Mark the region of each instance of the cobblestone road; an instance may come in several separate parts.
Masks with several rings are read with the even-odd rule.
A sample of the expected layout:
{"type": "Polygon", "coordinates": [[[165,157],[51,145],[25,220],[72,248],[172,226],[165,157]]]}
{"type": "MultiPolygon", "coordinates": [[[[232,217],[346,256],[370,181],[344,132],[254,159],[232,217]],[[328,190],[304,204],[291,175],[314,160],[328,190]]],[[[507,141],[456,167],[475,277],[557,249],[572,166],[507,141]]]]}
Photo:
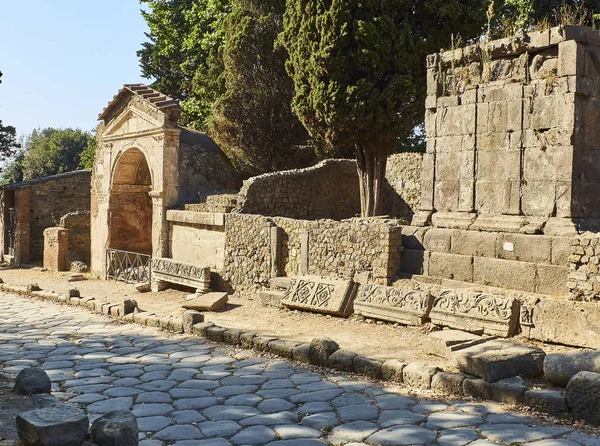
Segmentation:
{"type": "Polygon", "coordinates": [[[51,376],[55,393],[59,398],[86,408],[91,421],[103,413],[118,409],[131,409],[138,419],[142,446],[158,446],[170,444],[181,446],[269,445],[290,446],[347,445],[452,445],[529,444],[539,446],[600,445],[597,438],[564,426],[539,425],[536,419],[508,412],[497,404],[434,400],[416,398],[399,389],[355,380],[343,375],[327,376],[282,360],[254,356],[250,353],[216,345],[202,340],[169,335],[156,329],[114,322],[105,317],[89,313],[84,310],[2,294],[0,298],[0,362],[6,371],[16,374],[24,366],[41,366],[51,376]]]}

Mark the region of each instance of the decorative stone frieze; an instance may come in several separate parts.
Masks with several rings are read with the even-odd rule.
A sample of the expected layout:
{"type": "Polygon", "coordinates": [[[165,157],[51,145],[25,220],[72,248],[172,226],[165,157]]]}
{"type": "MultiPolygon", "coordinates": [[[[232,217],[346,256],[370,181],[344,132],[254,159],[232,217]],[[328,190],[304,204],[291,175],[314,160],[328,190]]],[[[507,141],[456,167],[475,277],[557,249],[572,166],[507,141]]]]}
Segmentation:
{"type": "Polygon", "coordinates": [[[178,262],[165,258],[154,258],[152,261],[152,281],[153,291],[158,291],[164,288],[164,283],[171,283],[196,288],[199,294],[208,292],[210,285],[210,268],[206,266],[197,266],[182,262],[178,262]]]}
{"type": "Polygon", "coordinates": [[[290,287],[282,300],[282,304],[288,308],[292,308],[312,311],[339,316],[348,316],[352,311],[352,302],[354,298],[356,289],[356,285],[353,281],[343,280],[339,280],[315,276],[295,276],[290,279],[290,287]]]}
{"type": "Polygon", "coordinates": [[[406,325],[414,325],[418,326],[422,324],[428,316],[432,303],[433,298],[429,292],[425,291],[408,290],[395,287],[380,286],[370,284],[360,285],[354,304],[354,313],[376,319],[400,323],[406,325]]]}

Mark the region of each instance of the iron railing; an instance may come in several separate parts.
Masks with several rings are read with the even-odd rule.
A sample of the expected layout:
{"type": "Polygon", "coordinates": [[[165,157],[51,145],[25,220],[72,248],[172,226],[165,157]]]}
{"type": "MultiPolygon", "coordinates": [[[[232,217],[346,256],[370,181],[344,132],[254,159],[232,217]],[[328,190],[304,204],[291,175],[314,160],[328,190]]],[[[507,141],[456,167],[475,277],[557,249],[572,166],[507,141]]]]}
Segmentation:
{"type": "Polygon", "coordinates": [[[15,256],[16,234],[16,214],[14,208],[8,208],[8,224],[7,228],[8,242],[7,240],[8,255],[13,257],[15,256]]]}
{"type": "Polygon", "coordinates": [[[106,253],[106,278],[129,283],[139,283],[150,282],[151,278],[151,256],[139,253],[107,248],[106,253]]]}

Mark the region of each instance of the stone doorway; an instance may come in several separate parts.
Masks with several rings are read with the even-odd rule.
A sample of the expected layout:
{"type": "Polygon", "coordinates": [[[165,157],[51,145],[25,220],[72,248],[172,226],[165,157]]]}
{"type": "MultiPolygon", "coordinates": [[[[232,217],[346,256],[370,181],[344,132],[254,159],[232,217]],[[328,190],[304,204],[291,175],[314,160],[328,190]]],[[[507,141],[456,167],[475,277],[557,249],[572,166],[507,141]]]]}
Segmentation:
{"type": "Polygon", "coordinates": [[[152,176],[144,154],[140,149],[132,148],[125,151],[116,162],[110,194],[109,209],[109,233],[108,248],[113,249],[127,251],[148,255],[152,255],[152,229],[153,207],[150,193],[152,189],[152,176]]]}

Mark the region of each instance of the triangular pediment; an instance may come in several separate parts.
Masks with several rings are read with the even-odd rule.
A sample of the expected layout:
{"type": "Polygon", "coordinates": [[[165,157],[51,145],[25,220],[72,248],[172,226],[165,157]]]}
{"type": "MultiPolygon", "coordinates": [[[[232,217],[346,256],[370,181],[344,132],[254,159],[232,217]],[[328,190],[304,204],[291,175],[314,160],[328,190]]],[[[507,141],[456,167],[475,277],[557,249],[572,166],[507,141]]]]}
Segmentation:
{"type": "Polygon", "coordinates": [[[104,132],[104,136],[118,136],[130,134],[134,134],[158,129],[162,127],[161,123],[157,122],[153,118],[130,106],[122,112],[122,114],[109,125],[104,132]]]}

